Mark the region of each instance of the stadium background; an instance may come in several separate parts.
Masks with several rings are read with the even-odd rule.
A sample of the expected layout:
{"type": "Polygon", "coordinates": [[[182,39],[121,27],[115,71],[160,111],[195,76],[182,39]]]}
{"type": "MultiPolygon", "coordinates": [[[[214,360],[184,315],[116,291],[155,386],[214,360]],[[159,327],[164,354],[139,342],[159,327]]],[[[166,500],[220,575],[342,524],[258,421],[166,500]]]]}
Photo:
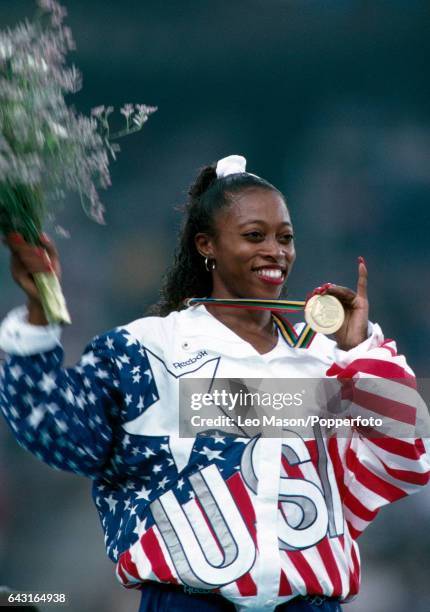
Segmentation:
{"type": "MultiPolygon", "coordinates": [[[[67,365],[75,363],[88,340],[98,333],[141,316],[156,297],[163,273],[171,258],[181,216],[174,208],[185,200],[187,188],[201,165],[234,152],[246,155],[249,170],[267,178],[286,193],[295,226],[298,257],[289,287],[289,296],[299,299],[326,280],[355,287],[357,255],[365,255],[369,270],[371,319],[380,322],[387,337],[394,337],[420,378],[429,374],[429,266],[430,126],[428,73],[430,5],[422,0],[165,0],[124,0],[117,2],[70,0],[67,7],[78,50],[70,56],[84,75],[84,88],[72,101],[82,113],[97,105],[142,102],[160,107],[141,133],[122,141],[122,155],[112,168],[113,187],[102,196],[107,208],[107,227],[97,226],[86,218],[73,197],[57,219],[71,233],[71,239],[56,238],[62,257],[64,289],[75,324],[64,333],[67,365]]],[[[0,584],[31,591],[66,592],[73,612],[135,612],[139,595],[125,590],[115,580],[112,563],[105,557],[101,527],[90,498],[90,483],[82,478],[50,470],[17,446],[4,422],[0,421],[0,584]]],[[[361,538],[363,569],[362,593],[356,601],[345,606],[346,612],[429,612],[430,494],[429,490],[384,510],[361,538]]],[[[7,252],[0,252],[1,316],[24,299],[9,277],[7,252]]],[[[32,0],[0,0],[0,28],[11,25],[34,12],[32,0]]]]}

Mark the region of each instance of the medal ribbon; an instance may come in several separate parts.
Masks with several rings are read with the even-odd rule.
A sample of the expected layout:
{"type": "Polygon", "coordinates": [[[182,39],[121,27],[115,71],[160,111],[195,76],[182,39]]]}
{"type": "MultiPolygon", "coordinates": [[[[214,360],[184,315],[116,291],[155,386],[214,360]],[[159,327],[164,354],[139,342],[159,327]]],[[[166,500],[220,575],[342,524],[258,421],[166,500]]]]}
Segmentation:
{"type": "Polygon", "coordinates": [[[208,298],[201,298],[190,298],[185,301],[186,305],[189,306],[200,304],[208,304],[221,307],[238,308],[250,310],[267,310],[272,312],[272,316],[275,323],[282,336],[289,346],[299,348],[308,348],[317,333],[307,323],[299,335],[295,330],[288,320],[276,315],[275,313],[294,312],[303,311],[305,306],[306,301],[279,300],[257,299],[230,299],[208,298]]]}

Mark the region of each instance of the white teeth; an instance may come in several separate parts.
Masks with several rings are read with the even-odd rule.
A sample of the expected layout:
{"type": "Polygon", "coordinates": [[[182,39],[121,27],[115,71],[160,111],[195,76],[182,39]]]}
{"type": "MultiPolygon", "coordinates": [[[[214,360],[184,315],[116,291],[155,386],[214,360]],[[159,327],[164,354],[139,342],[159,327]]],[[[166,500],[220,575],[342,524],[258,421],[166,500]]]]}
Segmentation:
{"type": "Polygon", "coordinates": [[[282,277],[282,270],[278,269],[260,269],[258,270],[257,271],[257,275],[264,277],[274,278],[277,279],[282,277]]]}

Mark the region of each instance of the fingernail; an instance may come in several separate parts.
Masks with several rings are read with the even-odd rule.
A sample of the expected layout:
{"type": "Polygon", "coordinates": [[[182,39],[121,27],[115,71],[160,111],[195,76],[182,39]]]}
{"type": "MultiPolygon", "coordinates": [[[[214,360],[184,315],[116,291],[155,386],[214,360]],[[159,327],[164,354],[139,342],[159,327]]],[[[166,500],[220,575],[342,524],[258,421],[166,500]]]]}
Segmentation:
{"type": "Polygon", "coordinates": [[[8,235],[8,239],[17,244],[21,244],[25,242],[21,234],[14,232],[9,234],[8,235]]]}
{"type": "Polygon", "coordinates": [[[361,263],[363,263],[365,266],[366,264],[364,257],[360,256],[358,257],[358,261],[359,265],[361,263]]]}
{"type": "Polygon", "coordinates": [[[39,234],[41,235],[39,235],[42,240],[42,241],[47,242],[49,241],[49,238],[47,234],[43,232],[41,233],[39,234]]]}
{"type": "Polygon", "coordinates": [[[35,247],[34,250],[34,251],[38,256],[43,257],[45,254],[45,250],[43,248],[39,247],[35,247]]]}

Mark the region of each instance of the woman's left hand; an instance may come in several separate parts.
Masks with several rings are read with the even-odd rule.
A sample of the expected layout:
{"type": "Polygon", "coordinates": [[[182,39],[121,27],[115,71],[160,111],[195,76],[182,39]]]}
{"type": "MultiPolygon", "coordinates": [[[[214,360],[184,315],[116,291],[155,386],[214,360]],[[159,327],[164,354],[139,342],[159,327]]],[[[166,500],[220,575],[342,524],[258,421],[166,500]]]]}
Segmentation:
{"type": "Polygon", "coordinates": [[[369,306],[367,294],[367,269],[363,257],[358,257],[358,275],[357,288],[356,292],[348,288],[327,283],[327,284],[316,289],[312,294],[318,294],[326,293],[337,297],[343,305],[345,313],[345,319],[341,328],[334,334],[339,348],[346,350],[353,348],[362,342],[367,339],[368,319],[369,306]]]}

